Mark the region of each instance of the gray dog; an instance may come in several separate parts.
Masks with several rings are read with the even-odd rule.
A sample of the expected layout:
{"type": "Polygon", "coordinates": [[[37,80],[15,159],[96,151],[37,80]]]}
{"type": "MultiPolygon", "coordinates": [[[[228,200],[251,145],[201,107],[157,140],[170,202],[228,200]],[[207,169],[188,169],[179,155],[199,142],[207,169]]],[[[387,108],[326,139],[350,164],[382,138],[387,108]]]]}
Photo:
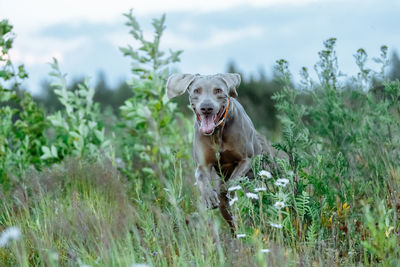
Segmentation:
{"type": "Polygon", "coordinates": [[[192,74],[175,74],[168,79],[166,87],[168,97],[172,98],[181,95],[188,90],[190,103],[195,115],[193,154],[196,166],[195,176],[203,200],[208,209],[219,207],[224,218],[234,231],[234,226],[229,208],[225,183],[228,179],[233,179],[245,176],[251,171],[251,160],[253,156],[261,154],[271,154],[272,150],[264,138],[258,134],[241,104],[236,100],[238,87],[241,81],[240,74],[227,73],[227,74],[206,75],[192,74]]]}

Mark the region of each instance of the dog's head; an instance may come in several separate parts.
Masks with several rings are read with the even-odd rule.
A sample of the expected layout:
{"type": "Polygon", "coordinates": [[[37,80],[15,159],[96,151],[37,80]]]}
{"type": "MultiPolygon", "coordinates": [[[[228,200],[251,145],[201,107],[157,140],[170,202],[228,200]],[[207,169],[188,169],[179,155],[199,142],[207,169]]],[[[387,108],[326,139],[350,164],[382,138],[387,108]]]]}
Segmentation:
{"type": "Polygon", "coordinates": [[[229,97],[237,97],[237,93],[236,88],[239,86],[241,79],[239,74],[228,73],[226,74],[204,75],[194,74],[174,74],[168,79],[166,87],[167,91],[167,97],[172,98],[181,95],[187,90],[189,94],[189,98],[191,106],[195,114],[201,132],[205,135],[211,135],[219,122],[222,118],[227,107],[229,97]]]}

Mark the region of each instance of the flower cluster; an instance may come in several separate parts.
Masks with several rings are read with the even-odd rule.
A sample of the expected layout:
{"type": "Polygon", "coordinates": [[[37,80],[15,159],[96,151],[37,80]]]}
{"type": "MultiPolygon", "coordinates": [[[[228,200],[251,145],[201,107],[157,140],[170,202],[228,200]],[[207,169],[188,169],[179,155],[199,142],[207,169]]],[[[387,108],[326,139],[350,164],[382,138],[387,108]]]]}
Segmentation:
{"type": "Polygon", "coordinates": [[[236,202],[239,200],[237,199],[239,198],[235,197],[229,201],[229,205],[231,206],[236,202]]]}
{"type": "Polygon", "coordinates": [[[232,192],[237,190],[241,190],[243,188],[239,185],[235,186],[233,186],[229,188],[228,187],[228,192],[232,192]]]}
{"type": "Polygon", "coordinates": [[[249,192],[245,194],[246,196],[247,197],[251,199],[259,199],[258,195],[254,193],[249,192]]]}
{"type": "Polygon", "coordinates": [[[268,179],[272,178],[272,174],[269,172],[265,170],[261,170],[258,174],[259,176],[263,178],[268,179]]]}
{"type": "Polygon", "coordinates": [[[276,180],[274,184],[277,186],[283,187],[287,187],[286,186],[289,182],[289,180],[285,178],[280,178],[276,180]]]}
{"type": "Polygon", "coordinates": [[[261,191],[265,192],[266,190],[266,188],[264,187],[258,187],[260,188],[255,188],[254,191],[257,192],[261,192],[261,191]]]}
{"type": "Polygon", "coordinates": [[[239,238],[237,239],[242,238],[246,237],[246,234],[237,234],[236,237],[239,238]]]}
{"type": "Polygon", "coordinates": [[[281,209],[285,207],[285,203],[282,201],[277,201],[274,205],[275,208],[277,209],[281,209]]]}
{"type": "Polygon", "coordinates": [[[7,228],[1,233],[0,238],[0,247],[4,247],[7,246],[10,241],[17,241],[21,236],[21,232],[19,228],[14,226],[12,227],[7,228]]]}
{"type": "Polygon", "coordinates": [[[270,225],[275,228],[281,229],[282,228],[282,224],[280,224],[272,223],[271,221],[270,225]]]}
{"type": "MultiPolygon", "coordinates": [[[[237,193],[234,191],[241,191],[240,195],[244,194],[245,197],[250,200],[259,200],[263,195],[259,193],[268,192],[267,197],[271,197],[275,201],[272,207],[277,210],[278,217],[275,219],[279,219],[274,222],[269,222],[270,226],[274,228],[281,229],[283,228],[281,221],[282,210],[288,206],[287,199],[287,193],[285,193],[287,186],[290,182],[290,178],[294,176],[293,172],[287,172],[288,178],[282,178],[272,179],[273,177],[269,171],[265,170],[258,171],[258,176],[265,179],[265,185],[257,187],[252,190],[254,192],[247,192],[239,185],[235,185],[228,188],[228,199],[230,197],[229,206],[233,206],[237,202],[239,201],[239,195],[234,195],[237,193]],[[272,188],[269,186],[273,184],[272,188]],[[266,182],[266,180],[270,180],[266,182]],[[271,181],[271,183],[268,182],[271,181]]],[[[261,249],[260,252],[263,253],[268,253],[271,251],[268,249],[261,249]]],[[[246,236],[245,234],[237,234],[237,239],[242,238],[246,236]]]]}

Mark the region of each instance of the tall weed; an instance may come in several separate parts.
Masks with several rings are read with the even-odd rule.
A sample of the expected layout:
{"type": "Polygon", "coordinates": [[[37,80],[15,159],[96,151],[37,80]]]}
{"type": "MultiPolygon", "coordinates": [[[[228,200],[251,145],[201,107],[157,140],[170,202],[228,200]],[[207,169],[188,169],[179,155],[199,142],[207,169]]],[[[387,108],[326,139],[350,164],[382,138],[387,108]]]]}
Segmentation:
{"type": "Polygon", "coordinates": [[[94,93],[94,88],[89,85],[88,79],[85,79],[84,83],[78,84],[76,90],[72,91],[67,90],[66,75],[61,73],[57,60],[53,59],[51,76],[57,79],[52,85],[57,96],[64,109],[55,113],[47,117],[53,127],[53,131],[49,131],[50,141],[51,145],[42,147],[43,154],[41,159],[53,162],[62,160],[67,156],[73,156],[82,158],[89,157],[95,157],[100,155],[104,155],[109,157],[113,156],[113,152],[111,140],[105,136],[105,130],[100,119],[100,113],[98,104],[93,101],[94,93]]]}
{"type": "Polygon", "coordinates": [[[143,31],[131,12],[123,15],[129,20],[126,24],[130,29],[130,33],[134,39],[140,43],[140,47],[136,50],[130,46],[121,49],[124,55],[129,57],[132,61],[132,78],[128,83],[132,88],[134,96],[125,101],[124,105],[120,107],[122,120],[120,125],[123,129],[121,148],[124,161],[126,162],[126,166],[123,170],[124,174],[136,180],[139,186],[149,189],[153,186],[160,185],[159,181],[165,181],[174,176],[174,164],[178,162],[190,167],[189,157],[192,132],[191,123],[178,110],[176,104],[170,101],[166,95],[165,90],[166,80],[170,73],[169,67],[171,63],[178,62],[181,51],[169,51],[169,55],[160,50],[160,42],[165,26],[165,14],[159,19],[154,19],[152,23],[154,30],[154,38],[151,42],[144,38],[143,31]]]}
{"type": "Polygon", "coordinates": [[[10,185],[10,178],[14,173],[13,178],[19,180],[19,177],[28,167],[33,166],[40,169],[41,163],[41,147],[45,142],[45,137],[43,133],[46,126],[45,115],[43,110],[36,105],[29,93],[25,92],[21,90],[21,84],[28,76],[23,65],[15,67],[10,57],[9,52],[12,47],[14,39],[13,27],[9,24],[7,20],[1,20],[0,23],[0,184],[7,189],[10,185]]]}

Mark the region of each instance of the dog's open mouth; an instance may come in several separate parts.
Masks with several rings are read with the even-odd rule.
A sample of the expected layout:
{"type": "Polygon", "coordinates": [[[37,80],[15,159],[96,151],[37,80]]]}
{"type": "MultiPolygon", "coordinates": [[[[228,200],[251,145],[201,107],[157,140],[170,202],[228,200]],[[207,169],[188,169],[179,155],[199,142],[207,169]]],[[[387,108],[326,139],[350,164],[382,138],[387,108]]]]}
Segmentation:
{"type": "Polygon", "coordinates": [[[206,135],[212,135],[214,131],[216,126],[220,121],[225,109],[225,106],[221,106],[221,107],[217,114],[208,114],[204,115],[200,114],[194,108],[194,111],[196,115],[197,122],[199,123],[201,132],[206,135]]]}

